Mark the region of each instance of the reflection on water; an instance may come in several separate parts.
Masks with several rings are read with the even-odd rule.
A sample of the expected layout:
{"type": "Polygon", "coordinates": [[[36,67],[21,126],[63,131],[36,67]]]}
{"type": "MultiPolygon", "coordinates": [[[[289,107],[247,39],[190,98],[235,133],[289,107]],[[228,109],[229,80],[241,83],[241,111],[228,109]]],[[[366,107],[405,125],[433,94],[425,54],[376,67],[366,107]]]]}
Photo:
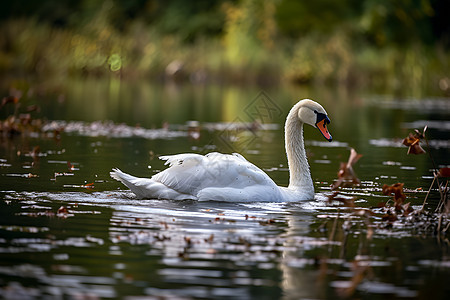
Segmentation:
{"type": "Polygon", "coordinates": [[[106,192],[19,193],[15,192],[2,193],[0,254],[2,261],[0,272],[3,281],[2,296],[57,296],[114,298],[129,295],[175,296],[209,298],[213,297],[264,298],[326,298],[356,288],[355,295],[374,294],[416,298],[427,287],[424,283],[432,273],[436,282],[445,282],[448,269],[440,254],[441,248],[432,237],[419,241],[413,236],[407,239],[408,231],[384,233],[380,230],[370,243],[365,239],[366,229],[361,219],[352,219],[352,227],[360,227],[348,237],[339,225],[334,238],[330,239],[331,224],[339,212],[326,204],[319,193],[314,207],[307,203],[262,203],[240,204],[212,202],[133,200],[130,193],[106,192]],[[353,288],[352,283],[356,272],[364,273],[361,284],[353,288]],[[426,242],[427,248],[417,253],[408,253],[410,249],[426,242]]]}
{"type": "Polygon", "coordinates": [[[421,297],[442,298],[450,292],[446,280],[449,274],[447,238],[399,224],[389,228],[378,213],[369,217],[356,215],[335,203],[329,204],[330,185],[336,177],[340,162],[347,160],[349,147],[354,147],[364,155],[354,168],[362,182],[359,187],[342,189],[345,197],[356,197],[356,205],[365,209],[387,199],[381,192],[381,185],[403,182],[408,189],[407,196],[414,207],[420,206],[429,183],[431,163],[426,156],[408,156],[400,141],[413,127],[428,125],[433,156],[440,166],[448,165],[449,111],[441,109],[449,102],[445,99],[431,99],[425,110],[418,104],[405,104],[408,100],[385,100],[363,95],[351,95],[328,91],[301,90],[265,91],[283,114],[255,124],[246,112],[261,92],[255,88],[244,90],[220,87],[180,87],[173,89],[149,85],[111,87],[93,82],[75,82],[67,92],[65,104],[43,99],[42,113],[49,119],[47,132],[54,132],[51,126],[67,128],[57,140],[49,133],[0,139],[0,295],[5,298],[123,298],[143,295],[173,298],[282,298],[389,297],[398,298],[421,297]],[[140,176],[149,176],[165,168],[158,155],[186,152],[224,151],[231,147],[262,168],[280,185],[287,185],[288,179],[282,132],[284,118],[293,103],[301,97],[320,100],[331,117],[330,131],[336,139],[331,143],[323,142],[315,129],[305,128],[306,142],[316,193],[315,201],[300,203],[227,203],[213,202],[138,200],[107,175],[113,166],[140,176]],[[191,136],[192,124],[199,127],[191,136]]]}

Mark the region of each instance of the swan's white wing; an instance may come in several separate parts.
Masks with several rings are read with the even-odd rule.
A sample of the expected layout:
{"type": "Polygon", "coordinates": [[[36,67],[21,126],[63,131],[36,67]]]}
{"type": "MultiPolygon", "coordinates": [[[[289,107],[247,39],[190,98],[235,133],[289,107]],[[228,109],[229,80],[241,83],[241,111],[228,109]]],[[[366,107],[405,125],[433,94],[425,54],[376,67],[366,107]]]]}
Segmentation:
{"type": "Polygon", "coordinates": [[[273,201],[277,201],[280,196],[279,188],[267,174],[238,154],[231,155],[216,153],[211,153],[204,156],[197,154],[181,154],[170,156],[159,157],[167,162],[171,167],[153,176],[152,180],[159,182],[172,189],[182,194],[194,195],[205,200],[222,200],[227,201],[231,198],[240,199],[246,199],[249,201],[267,201],[267,199],[261,199],[261,197],[273,197],[273,201]],[[250,198],[245,195],[251,195],[250,198]]]}

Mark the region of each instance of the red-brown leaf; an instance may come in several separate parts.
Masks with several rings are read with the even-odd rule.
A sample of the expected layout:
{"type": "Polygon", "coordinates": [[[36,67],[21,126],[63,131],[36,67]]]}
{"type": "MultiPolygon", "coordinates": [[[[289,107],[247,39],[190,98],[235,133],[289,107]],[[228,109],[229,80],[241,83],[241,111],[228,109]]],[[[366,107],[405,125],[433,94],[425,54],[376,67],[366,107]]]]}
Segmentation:
{"type": "Polygon", "coordinates": [[[403,145],[407,146],[411,146],[413,144],[418,142],[419,140],[415,137],[414,136],[412,133],[408,133],[410,134],[405,138],[404,138],[402,142],[403,144],[403,145]]]}
{"type": "Polygon", "coordinates": [[[382,186],[382,191],[384,195],[392,195],[392,193],[394,197],[393,198],[394,201],[396,206],[399,205],[403,204],[404,200],[406,199],[406,195],[403,192],[403,188],[404,184],[402,183],[397,183],[390,186],[386,185],[386,184],[382,186]]]}
{"type": "Polygon", "coordinates": [[[441,177],[450,177],[450,168],[448,167],[444,167],[446,168],[441,168],[438,173],[438,176],[441,177]]]}
{"type": "Polygon", "coordinates": [[[328,196],[328,202],[330,205],[333,201],[337,201],[340,202],[346,207],[355,207],[355,203],[354,202],[356,199],[356,197],[349,198],[345,198],[341,196],[338,196],[338,192],[334,192],[334,193],[328,196]]]}
{"type": "Polygon", "coordinates": [[[428,127],[425,127],[423,133],[421,133],[417,130],[415,130],[416,134],[409,133],[408,137],[405,138],[402,143],[404,145],[409,147],[408,150],[407,154],[421,154],[426,152],[420,145],[420,140],[424,138],[425,138],[425,132],[427,128],[428,127]]]}
{"type": "Polygon", "coordinates": [[[410,146],[408,150],[407,154],[422,154],[427,152],[421,147],[422,146],[418,143],[415,144],[410,146]]]}
{"type": "Polygon", "coordinates": [[[391,213],[389,210],[385,215],[382,216],[382,220],[385,221],[389,221],[387,222],[392,223],[398,219],[396,215],[391,213]]]}
{"type": "Polygon", "coordinates": [[[87,184],[80,186],[83,188],[89,189],[93,189],[94,187],[94,183],[87,183],[87,184]]]}
{"type": "Polygon", "coordinates": [[[362,157],[362,155],[357,153],[352,147],[349,158],[347,162],[347,163],[340,162],[340,168],[337,174],[338,178],[334,184],[332,184],[331,189],[335,189],[341,186],[351,186],[359,184],[360,182],[359,178],[356,175],[354,171],[352,166],[362,157]]]}
{"type": "Polygon", "coordinates": [[[403,215],[406,216],[413,212],[415,210],[411,207],[411,203],[409,202],[403,205],[402,206],[403,211],[403,215]]]}
{"type": "Polygon", "coordinates": [[[68,211],[66,207],[62,206],[58,209],[57,213],[60,214],[68,214],[68,211]]]}

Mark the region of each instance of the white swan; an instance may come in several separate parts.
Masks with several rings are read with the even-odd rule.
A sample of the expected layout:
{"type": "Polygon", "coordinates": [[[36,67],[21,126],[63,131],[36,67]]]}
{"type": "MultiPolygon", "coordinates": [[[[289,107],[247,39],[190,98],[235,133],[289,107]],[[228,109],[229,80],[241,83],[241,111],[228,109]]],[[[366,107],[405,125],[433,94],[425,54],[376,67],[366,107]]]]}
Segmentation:
{"type": "Polygon", "coordinates": [[[279,187],[266,173],[237,153],[231,154],[210,153],[206,155],[192,154],[182,154],[159,157],[171,167],[149,178],[138,178],[125,173],[116,168],[110,173],[111,177],[123,183],[139,198],[184,200],[182,199],[227,201],[234,202],[257,202],[262,201],[275,202],[309,200],[314,199],[314,188],[304,146],[303,131],[303,124],[308,124],[319,129],[322,134],[328,141],[333,140],[326,126],[330,121],[324,108],[316,102],[308,99],[304,99],[295,104],[288,114],[285,125],[285,144],[290,176],[288,187],[279,187]]]}

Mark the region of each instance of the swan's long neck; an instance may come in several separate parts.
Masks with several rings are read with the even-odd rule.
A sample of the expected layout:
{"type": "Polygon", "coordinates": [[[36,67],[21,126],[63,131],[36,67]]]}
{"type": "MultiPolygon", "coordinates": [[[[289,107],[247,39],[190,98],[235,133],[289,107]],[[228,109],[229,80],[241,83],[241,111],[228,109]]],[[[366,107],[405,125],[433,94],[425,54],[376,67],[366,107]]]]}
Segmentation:
{"type": "Polygon", "coordinates": [[[291,110],[287,118],[285,125],[285,144],[288,162],[290,176],[289,181],[289,189],[312,191],[314,190],[312,180],[304,146],[303,127],[303,122],[299,121],[298,114],[299,107],[296,105],[291,110]]]}

